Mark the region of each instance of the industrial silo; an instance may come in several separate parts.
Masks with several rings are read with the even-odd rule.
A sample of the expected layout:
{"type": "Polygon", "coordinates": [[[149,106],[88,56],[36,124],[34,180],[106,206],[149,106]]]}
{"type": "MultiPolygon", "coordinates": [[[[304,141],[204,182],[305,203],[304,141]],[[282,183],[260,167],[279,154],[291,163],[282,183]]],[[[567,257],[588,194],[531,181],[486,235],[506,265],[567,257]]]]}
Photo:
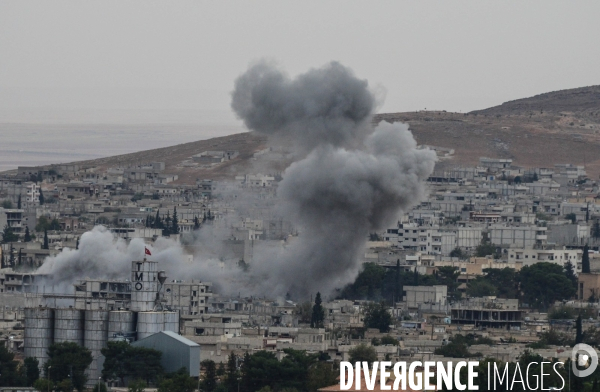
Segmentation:
{"type": "Polygon", "coordinates": [[[38,358],[40,369],[48,359],[47,350],[53,342],[54,316],[54,309],[44,308],[27,308],[25,311],[24,349],[24,357],[33,357],[38,358]]]}
{"type": "Polygon", "coordinates": [[[175,312],[164,312],[164,327],[163,331],[170,331],[174,332],[178,334],[180,333],[179,328],[179,314],[176,310],[175,312]]]}
{"type": "Polygon", "coordinates": [[[123,339],[126,338],[131,337],[135,339],[136,324],[135,321],[135,313],[130,311],[109,311],[108,334],[108,339],[110,340],[118,337],[123,339]]]}
{"type": "Polygon", "coordinates": [[[54,313],[54,343],[67,342],[73,342],[83,346],[84,342],[83,321],[83,311],[71,308],[64,309],[56,309],[54,313]]]}
{"type": "Polygon", "coordinates": [[[156,333],[164,330],[164,319],[165,312],[139,312],[137,315],[137,341],[156,333]]]}
{"type": "Polygon", "coordinates": [[[90,350],[93,358],[92,362],[88,368],[87,374],[88,376],[88,381],[93,387],[93,383],[97,381],[101,374],[102,367],[104,362],[104,358],[101,354],[101,349],[106,347],[108,336],[108,328],[109,312],[105,310],[85,310],[85,319],[84,346],[90,350]]]}
{"type": "Polygon", "coordinates": [[[132,261],[131,284],[131,295],[130,310],[138,312],[146,312],[154,310],[156,304],[159,286],[157,262],[143,260],[145,261],[132,261]]]}

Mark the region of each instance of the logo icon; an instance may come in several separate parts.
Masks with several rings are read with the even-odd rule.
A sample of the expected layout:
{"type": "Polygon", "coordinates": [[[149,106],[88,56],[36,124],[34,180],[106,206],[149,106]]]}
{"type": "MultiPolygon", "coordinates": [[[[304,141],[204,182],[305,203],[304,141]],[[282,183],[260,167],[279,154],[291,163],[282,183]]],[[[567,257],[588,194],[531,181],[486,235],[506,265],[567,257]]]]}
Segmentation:
{"type": "Polygon", "coordinates": [[[592,374],[596,369],[598,365],[598,355],[596,351],[590,346],[584,343],[580,343],[575,345],[572,351],[571,356],[571,361],[573,374],[577,377],[586,377],[592,374]],[[578,366],[584,367],[589,364],[589,365],[586,369],[582,370],[578,369],[577,365],[578,366]]]}

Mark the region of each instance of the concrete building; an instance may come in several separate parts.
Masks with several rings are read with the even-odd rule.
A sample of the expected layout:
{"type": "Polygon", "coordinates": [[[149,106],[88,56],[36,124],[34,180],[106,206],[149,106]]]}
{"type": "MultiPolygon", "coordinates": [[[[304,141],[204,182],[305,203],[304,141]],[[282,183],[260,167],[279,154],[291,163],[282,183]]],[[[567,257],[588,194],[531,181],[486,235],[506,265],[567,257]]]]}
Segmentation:
{"type": "Polygon", "coordinates": [[[548,237],[548,243],[551,244],[574,245],[581,245],[588,241],[590,236],[590,226],[583,223],[576,223],[574,224],[564,222],[556,223],[548,223],[548,229],[547,233],[548,237]]]}
{"type": "Polygon", "coordinates": [[[512,163],[512,159],[507,159],[489,158],[483,157],[479,159],[479,161],[481,166],[487,169],[491,169],[495,171],[506,169],[510,169],[512,163]]]}
{"type": "Polygon", "coordinates": [[[0,233],[7,225],[15,234],[20,235],[25,233],[25,226],[23,222],[24,213],[24,209],[5,209],[0,207],[0,233]]]}
{"type": "Polygon", "coordinates": [[[562,267],[567,263],[571,263],[576,271],[581,271],[582,250],[578,249],[535,249],[511,248],[508,251],[508,258],[509,262],[519,262],[523,264],[523,266],[528,266],[540,262],[548,262],[556,264],[562,267]]]}
{"type": "Polygon", "coordinates": [[[215,164],[224,162],[235,158],[239,155],[239,151],[230,150],[232,151],[205,151],[198,154],[192,156],[192,161],[203,164],[215,164]]]}
{"type": "Polygon", "coordinates": [[[494,225],[491,225],[489,229],[491,243],[500,246],[516,246],[524,248],[531,248],[546,244],[547,238],[546,232],[547,228],[546,227],[523,225],[498,224],[494,225]]]}
{"type": "Polygon", "coordinates": [[[471,324],[476,327],[499,328],[511,330],[520,330],[523,320],[523,312],[519,308],[519,304],[517,299],[498,299],[494,297],[484,297],[480,298],[473,298],[455,303],[451,307],[451,319],[453,324],[471,324]]]}
{"type": "Polygon", "coordinates": [[[208,303],[212,295],[212,283],[208,282],[200,282],[196,283],[192,282],[173,282],[164,284],[164,295],[166,303],[175,309],[179,310],[181,315],[197,315],[207,313],[209,309],[208,303]]]}
{"type": "Polygon", "coordinates": [[[578,284],[577,297],[579,300],[586,301],[592,299],[597,302],[600,298],[600,273],[580,273],[578,276],[578,284]]]}
{"type": "Polygon", "coordinates": [[[433,286],[403,286],[403,300],[409,308],[416,308],[423,303],[434,303],[444,305],[446,304],[447,296],[447,286],[443,285],[437,285],[433,286]]]}

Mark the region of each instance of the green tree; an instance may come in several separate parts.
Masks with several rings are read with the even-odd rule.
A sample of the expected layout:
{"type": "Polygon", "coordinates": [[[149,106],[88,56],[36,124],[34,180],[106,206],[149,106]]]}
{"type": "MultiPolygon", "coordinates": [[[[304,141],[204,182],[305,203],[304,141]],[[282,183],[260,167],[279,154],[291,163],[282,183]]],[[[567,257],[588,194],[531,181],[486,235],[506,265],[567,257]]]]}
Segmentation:
{"type": "Polygon", "coordinates": [[[519,274],[519,278],[524,300],[531,306],[544,310],[557,300],[569,299],[573,297],[576,291],[571,282],[565,275],[562,267],[552,263],[540,262],[529,266],[523,267],[519,274]]]}
{"type": "Polygon", "coordinates": [[[590,273],[591,271],[589,256],[589,248],[587,244],[584,247],[583,251],[582,260],[582,273],[590,273]]]}
{"type": "Polygon", "coordinates": [[[567,306],[559,306],[561,307],[556,307],[552,309],[552,311],[548,313],[548,319],[553,320],[569,320],[574,318],[575,316],[574,308],[567,306]]]}
{"type": "Polygon", "coordinates": [[[50,224],[50,222],[46,216],[42,215],[37,220],[37,222],[35,227],[35,231],[40,232],[41,232],[48,228],[50,224]]]}
{"type": "Polygon", "coordinates": [[[159,229],[163,228],[162,226],[162,222],[161,222],[159,210],[157,210],[156,215],[154,221],[154,227],[155,229],[159,229]]]}
{"type": "Polygon", "coordinates": [[[502,269],[484,269],[483,271],[485,274],[484,279],[494,285],[496,289],[496,295],[500,298],[517,298],[519,293],[518,286],[518,278],[517,273],[514,269],[506,267],[502,269]]]}
{"type": "Polygon", "coordinates": [[[478,338],[476,341],[473,335],[466,336],[460,335],[455,335],[450,338],[450,342],[443,346],[442,346],[435,350],[435,354],[439,355],[443,355],[445,357],[462,358],[466,358],[478,356],[482,355],[479,353],[470,353],[467,346],[471,344],[484,344],[491,343],[488,341],[480,341],[478,338]]]}
{"type": "Polygon", "coordinates": [[[44,204],[45,200],[42,189],[40,187],[39,191],[39,195],[38,200],[39,198],[39,204],[42,205],[44,204]]]}
{"type": "Polygon", "coordinates": [[[170,213],[171,212],[167,211],[167,215],[164,219],[164,223],[162,226],[162,236],[170,236],[172,227],[171,224],[171,220],[170,213]]]}
{"type": "Polygon", "coordinates": [[[92,362],[92,356],[90,350],[72,342],[53,343],[48,349],[48,354],[49,358],[45,364],[46,372],[49,377],[57,386],[61,385],[60,388],[64,388],[67,384],[63,381],[69,381],[69,384],[80,392],[84,390],[87,379],[85,372],[87,368],[92,362]],[[52,371],[48,373],[47,369],[51,367],[52,371]]]}
{"type": "Polygon", "coordinates": [[[342,298],[355,299],[364,299],[375,300],[381,298],[381,290],[386,273],[385,269],[375,263],[364,263],[361,271],[353,283],[344,288],[341,294],[342,298]]]}
{"type": "Polygon", "coordinates": [[[51,380],[45,379],[39,379],[34,382],[33,386],[37,391],[42,392],[46,392],[50,390],[54,390],[54,385],[51,380]]]}
{"type": "Polygon", "coordinates": [[[445,266],[441,266],[443,267],[438,267],[436,271],[437,283],[438,284],[447,286],[447,290],[449,298],[455,300],[460,298],[461,294],[458,290],[459,285],[458,280],[460,273],[459,269],[457,267],[445,266]]]}
{"type": "Polygon", "coordinates": [[[259,351],[250,356],[246,351],[241,369],[241,380],[240,384],[242,392],[255,392],[266,386],[276,383],[281,377],[279,371],[280,370],[279,363],[274,353],[265,351],[259,351]]]}
{"type": "Polygon", "coordinates": [[[103,382],[99,382],[93,387],[92,392],[107,392],[107,387],[105,383],[103,382]]]}
{"type": "Polygon", "coordinates": [[[496,295],[497,291],[496,287],[489,281],[482,277],[478,277],[477,279],[472,280],[467,283],[467,295],[471,297],[475,297],[494,296],[496,295]]]}
{"type": "Polygon", "coordinates": [[[43,242],[42,249],[49,249],[49,242],[46,228],[44,231],[44,238],[43,242]]]}
{"type": "MultiPolygon", "coordinates": [[[[190,377],[186,369],[182,368],[176,372],[169,374],[163,379],[159,383],[158,388],[158,392],[194,392],[197,386],[195,378],[190,377]]],[[[216,382],[215,378],[215,386],[213,386],[213,389],[205,389],[205,387],[201,388],[201,390],[206,391],[211,391],[215,390],[216,382]]]]}
{"type": "Polygon", "coordinates": [[[365,308],[364,325],[368,328],[377,328],[381,332],[388,332],[392,323],[392,317],[387,308],[384,302],[377,303],[379,304],[373,303],[368,304],[365,308]]]}
{"type": "Polygon", "coordinates": [[[128,387],[128,392],[144,392],[145,387],[146,389],[147,383],[144,381],[139,379],[129,382],[128,387]]]}
{"type": "Polygon", "coordinates": [[[316,391],[321,388],[333,385],[338,384],[337,378],[339,375],[339,369],[334,369],[333,364],[325,362],[318,362],[309,369],[307,388],[308,391],[316,391]]]}
{"type": "Polygon", "coordinates": [[[450,252],[449,256],[451,257],[455,257],[461,259],[461,260],[466,258],[466,254],[463,252],[461,248],[457,247],[450,252]]]}
{"type": "Polygon", "coordinates": [[[577,290],[578,280],[577,276],[575,272],[575,269],[573,265],[569,260],[565,264],[565,275],[571,282],[576,291],[577,290]]]}
{"type": "Polygon", "coordinates": [[[28,226],[26,226],[26,229],[24,237],[24,242],[31,242],[32,239],[28,226]]]}
{"type": "Polygon", "coordinates": [[[39,362],[37,358],[31,357],[26,357],[23,364],[25,374],[26,382],[26,386],[33,386],[36,380],[38,380],[40,376],[39,366],[39,362]]]}
{"type": "Polygon", "coordinates": [[[498,258],[497,255],[497,249],[495,245],[490,242],[482,242],[481,244],[476,247],[475,254],[476,257],[481,257],[494,256],[494,258],[498,258]]]}
{"type": "Polygon", "coordinates": [[[238,388],[240,374],[237,365],[238,359],[235,354],[231,352],[228,358],[226,372],[225,384],[227,391],[232,392],[237,392],[238,388]]]}
{"type": "Polygon", "coordinates": [[[108,342],[107,347],[102,349],[102,354],[105,358],[104,367],[102,372],[102,376],[105,380],[114,379],[119,379],[124,386],[125,376],[134,379],[145,380],[146,383],[153,381],[164,372],[160,362],[162,353],[157,350],[141,347],[135,347],[126,342],[108,342]]]}
{"type": "Polygon", "coordinates": [[[12,209],[13,207],[12,202],[9,200],[4,200],[2,203],[2,208],[7,209],[12,209]]]}
{"type": "Polygon", "coordinates": [[[214,391],[217,385],[216,365],[214,361],[210,360],[205,360],[201,362],[201,367],[205,369],[205,373],[202,382],[202,387],[203,391],[210,392],[214,391]]]}
{"type": "Polygon", "coordinates": [[[8,224],[6,224],[3,231],[2,235],[2,239],[3,243],[17,242],[18,240],[18,235],[14,233],[13,229],[8,226],[8,224]]]}
{"type": "Polygon", "coordinates": [[[349,363],[363,362],[365,361],[371,364],[378,359],[376,351],[374,347],[367,345],[363,343],[356,346],[349,350],[349,363]]]}
{"type": "Polygon", "coordinates": [[[385,335],[387,336],[383,336],[380,340],[380,344],[383,345],[388,345],[399,346],[399,341],[395,338],[389,335],[385,335]]]}
{"type": "Polygon", "coordinates": [[[174,207],[174,211],[172,221],[172,225],[171,232],[174,234],[178,234],[179,232],[178,220],[176,207],[174,207]]]}
{"type": "Polygon", "coordinates": [[[17,209],[21,209],[22,207],[21,196],[19,193],[17,204],[17,209]]]}
{"type": "Polygon", "coordinates": [[[593,238],[598,239],[600,238],[600,221],[597,219],[596,219],[592,227],[592,233],[591,233],[593,238]]]}
{"type": "Polygon", "coordinates": [[[320,292],[317,292],[315,299],[315,303],[312,310],[311,323],[311,328],[323,328],[324,324],[325,312],[322,303],[320,292]]]}
{"type": "Polygon", "coordinates": [[[566,219],[571,221],[572,224],[576,223],[577,219],[577,217],[575,213],[568,213],[570,214],[566,214],[565,217],[566,219]]]}
{"type": "Polygon", "coordinates": [[[4,345],[5,344],[0,344],[0,386],[21,386],[26,384],[26,380],[19,371],[18,362],[13,359],[15,355],[8,350],[4,345]]]}
{"type": "Polygon", "coordinates": [[[279,382],[271,386],[277,389],[295,389],[299,391],[303,391],[308,390],[309,370],[317,361],[319,354],[309,354],[304,350],[285,349],[283,350],[286,355],[280,362],[280,378],[279,382]]]}
{"type": "Polygon", "coordinates": [[[220,362],[218,366],[217,367],[217,371],[216,373],[218,377],[220,377],[224,376],[226,372],[225,370],[225,366],[223,362],[220,362]]]}

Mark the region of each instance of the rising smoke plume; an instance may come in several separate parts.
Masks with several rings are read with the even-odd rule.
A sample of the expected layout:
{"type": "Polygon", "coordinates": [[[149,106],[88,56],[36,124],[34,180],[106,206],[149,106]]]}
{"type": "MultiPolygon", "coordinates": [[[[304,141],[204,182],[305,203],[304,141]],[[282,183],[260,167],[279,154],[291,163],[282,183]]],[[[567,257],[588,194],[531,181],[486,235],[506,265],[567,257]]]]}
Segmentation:
{"type": "Polygon", "coordinates": [[[351,281],[359,270],[358,259],[370,232],[382,229],[396,221],[399,212],[421,201],[425,192],[423,181],[432,173],[436,157],[434,151],[417,149],[416,143],[406,125],[382,123],[375,128],[371,126],[375,100],[366,81],[357,79],[350,70],[335,62],[320,69],[312,70],[292,80],[270,64],[261,63],[252,67],[236,81],[233,95],[232,108],[251,130],[275,137],[275,143],[284,140],[308,154],[285,171],[277,192],[286,211],[301,228],[300,236],[284,250],[255,257],[253,271],[263,278],[262,290],[270,290],[279,295],[289,292],[302,298],[317,291],[328,293],[351,281]]]}
{"type": "MultiPolygon", "coordinates": [[[[288,240],[285,245],[258,242],[255,246],[253,261],[248,272],[243,272],[219,245],[226,236],[207,225],[197,235],[197,252],[193,263],[186,263],[181,245],[167,239],[158,239],[152,247],[152,257],[172,278],[212,280],[218,293],[282,297],[288,293],[297,299],[305,299],[318,291],[326,295],[352,281],[360,268],[359,258],[364,249],[369,233],[389,227],[397,220],[399,213],[420,202],[425,194],[424,180],[431,174],[436,159],[433,151],[418,148],[406,124],[379,123],[375,128],[372,123],[376,100],[366,81],[356,78],[351,70],[335,62],[291,79],[271,64],[259,62],[236,80],[231,106],[249,129],[269,136],[269,141],[293,150],[296,161],[285,170],[277,191],[277,210],[299,229],[299,236],[288,240]]],[[[99,227],[83,235],[78,250],[66,250],[46,261],[39,271],[52,274],[57,282],[73,282],[84,277],[122,279],[129,276],[130,262],[143,256],[144,243],[140,240],[133,240],[129,243],[115,239],[106,229],[99,227]]],[[[231,198],[240,202],[244,198],[231,198]]]]}

